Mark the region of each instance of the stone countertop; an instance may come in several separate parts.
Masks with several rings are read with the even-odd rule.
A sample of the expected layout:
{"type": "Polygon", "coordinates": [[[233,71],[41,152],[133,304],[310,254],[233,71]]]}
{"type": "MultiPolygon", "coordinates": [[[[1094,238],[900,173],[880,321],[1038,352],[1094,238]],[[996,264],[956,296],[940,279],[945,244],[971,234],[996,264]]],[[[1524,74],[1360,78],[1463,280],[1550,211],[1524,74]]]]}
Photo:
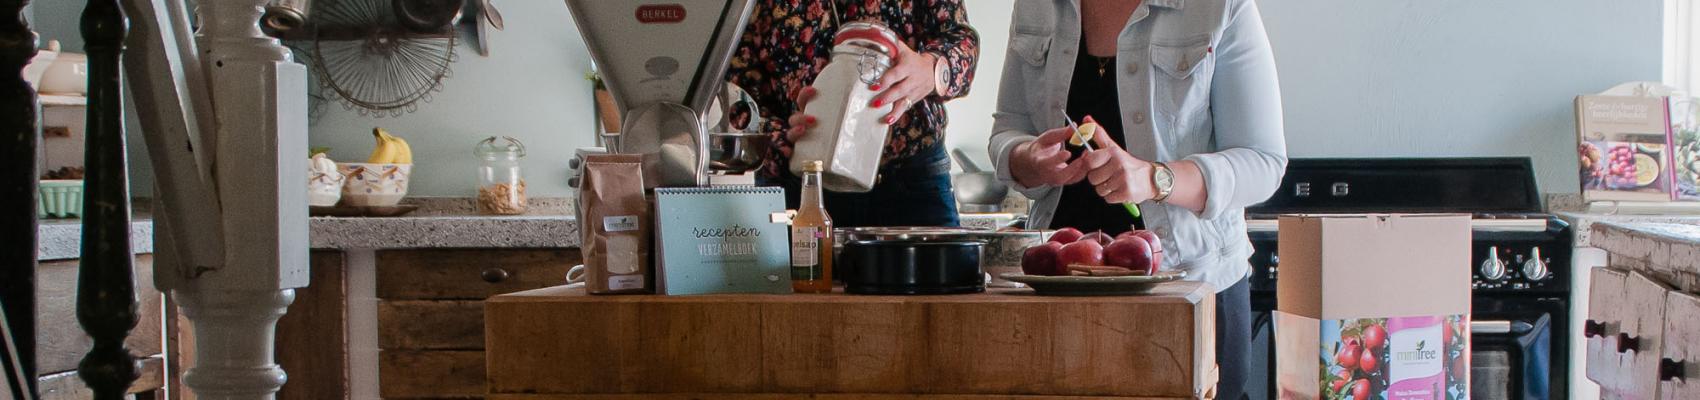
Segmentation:
{"type": "Polygon", "coordinates": [[[1603,214],[1578,211],[1561,211],[1553,213],[1560,218],[1571,224],[1575,245],[1579,247],[1599,247],[1592,238],[1596,233],[1594,226],[1601,223],[1612,224],[1628,224],[1632,225],[1647,224],[1700,225],[1700,215],[1645,215],[1603,214]]]}
{"type": "Polygon", "coordinates": [[[1592,225],[1592,245],[1609,252],[1612,266],[1628,267],[1645,272],[1657,279],[1690,291],[1700,292],[1700,225],[1690,224],[1647,222],[1600,222],[1592,225]]]}
{"type": "MultiPolygon", "coordinates": [[[[42,219],[38,226],[38,260],[44,261],[76,259],[80,258],[82,228],[80,219],[42,219]]],[[[139,215],[131,224],[131,233],[132,251],[137,254],[149,254],[154,252],[154,232],[152,220],[145,216],[139,215]]]]}

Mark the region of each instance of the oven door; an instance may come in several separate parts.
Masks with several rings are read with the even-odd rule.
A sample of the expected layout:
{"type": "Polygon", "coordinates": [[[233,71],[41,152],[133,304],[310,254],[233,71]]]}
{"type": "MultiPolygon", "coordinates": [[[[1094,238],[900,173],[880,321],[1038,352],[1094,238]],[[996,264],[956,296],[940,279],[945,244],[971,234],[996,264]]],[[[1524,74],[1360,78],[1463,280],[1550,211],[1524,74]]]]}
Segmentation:
{"type": "Polygon", "coordinates": [[[1562,340],[1558,339],[1564,314],[1551,309],[1551,304],[1496,304],[1495,310],[1483,310],[1479,300],[1471,326],[1471,398],[1475,400],[1538,399],[1566,399],[1568,369],[1562,340]]]}

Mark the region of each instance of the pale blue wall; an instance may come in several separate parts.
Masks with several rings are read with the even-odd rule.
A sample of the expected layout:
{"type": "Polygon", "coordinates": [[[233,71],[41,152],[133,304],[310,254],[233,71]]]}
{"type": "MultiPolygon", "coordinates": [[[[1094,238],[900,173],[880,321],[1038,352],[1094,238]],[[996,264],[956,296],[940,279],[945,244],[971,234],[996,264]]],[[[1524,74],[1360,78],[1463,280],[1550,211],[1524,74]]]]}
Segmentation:
{"type": "Polygon", "coordinates": [[[1578,184],[1575,173],[1573,96],[1597,92],[1626,81],[1661,79],[1662,61],[1662,0],[1439,0],[1421,1],[1261,0],[1261,5],[1276,55],[1283,93],[1288,141],[1292,156],[1532,156],[1544,192],[1576,192],[1578,184]]]}

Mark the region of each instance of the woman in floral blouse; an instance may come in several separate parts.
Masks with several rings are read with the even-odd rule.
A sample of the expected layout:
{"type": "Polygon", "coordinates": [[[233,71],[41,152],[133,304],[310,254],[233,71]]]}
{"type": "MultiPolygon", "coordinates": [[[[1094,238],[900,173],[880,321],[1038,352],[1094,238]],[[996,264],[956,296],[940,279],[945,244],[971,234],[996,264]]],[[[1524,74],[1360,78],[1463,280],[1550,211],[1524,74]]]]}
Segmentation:
{"type": "Polygon", "coordinates": [[[772,135],[774,146],[757,179],[761,184],[785,186],[789,207],[797,207],[799,179],[787,169],[794,142],[816,119],[799,112],[815,92],[809,86],[830,60],[833,37],[841,23],[870,21],[882,23],[897,33],[902,46],[896,63],[872,89],[880,92],[873,105],[893,104],[893,112],[886,117],[892,131],[882,158],[879,181],[869,193],[825,193],[824,203],[837,226],[953,226],[959,224],[950,184],[950,163],[943,147],[946,118],[943,102],[967,94],[978,54],[978,35],[968,23],[961,0],[761,0],[754,9],[728,72],[730,81],[750,92],[766,115],[762,130],[772,135]]]}

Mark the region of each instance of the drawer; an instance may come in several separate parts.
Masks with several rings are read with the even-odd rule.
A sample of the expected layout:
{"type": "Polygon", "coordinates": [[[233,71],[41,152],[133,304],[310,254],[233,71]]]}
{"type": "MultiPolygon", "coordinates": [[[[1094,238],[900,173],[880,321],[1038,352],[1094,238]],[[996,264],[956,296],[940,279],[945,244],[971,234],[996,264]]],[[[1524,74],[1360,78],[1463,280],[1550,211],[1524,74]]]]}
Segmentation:
{"type": "Polygon", "coordinates": [[[483,350],[485,345],[484,336],[484,309],[482,301],[436,301],[399,300],[378,302],[379,347],[384,350],[483,350]]]}
{"type": "Polygon", "coordinates": [[[1588,317],[1584,325],[1585,345],[1585,371],[1586,377],[1601,385],[1603,390],[1610,390],[1623,369],[1624,358],[1616,349],[1617,340],[1616,336],[1622,326],[1622,319],[1627,309],[1624,303],[1624,286],[1627,273],[1623,270],[1612,268],[1594,268],[1590,273],[1590,284],[1588,317]]]}
{"type": "Polygon", "coordinates": [[[1673,292],[1668,295],[1665,309],[1667,317],[1662,336],[1668,340],[1663,346],[1659,369],[1659,398],[1666,400],[1685,400],[1700,399],[1700,297],[1680,292],[1673,292]]]}
{"type": "Polygon", "coordinates": [[[1628,307],[1618,345],[1626,359],[1627,374],[1619,385],[1623,398],[1638,399],[1657,399],[1658,387],[1658,366],[1661,358],[1666,318],[1665,307],[1672,288],[1640,272],[1631,272],[1625,280],[1625,299],[1628,307]]]}
{"type": "Polygon", "coordinates": [[[484,351],[434,351],[387,350],[380,352],[379,365],[380,396],[386,399],[463,399],[484,397],[487,393],[485,355],[484,351]]]}
{"type": "Polygon", "coordinates": [[[381,250],[376,253],[377,295],[380,299],[418,300],[441,299],[481,300],[493,295],[560,285],[564,285],[566,272],[573,266],[583,262],[578,249],[533,249],[511,250],[467,249],[435,250],[381,250]]]}

